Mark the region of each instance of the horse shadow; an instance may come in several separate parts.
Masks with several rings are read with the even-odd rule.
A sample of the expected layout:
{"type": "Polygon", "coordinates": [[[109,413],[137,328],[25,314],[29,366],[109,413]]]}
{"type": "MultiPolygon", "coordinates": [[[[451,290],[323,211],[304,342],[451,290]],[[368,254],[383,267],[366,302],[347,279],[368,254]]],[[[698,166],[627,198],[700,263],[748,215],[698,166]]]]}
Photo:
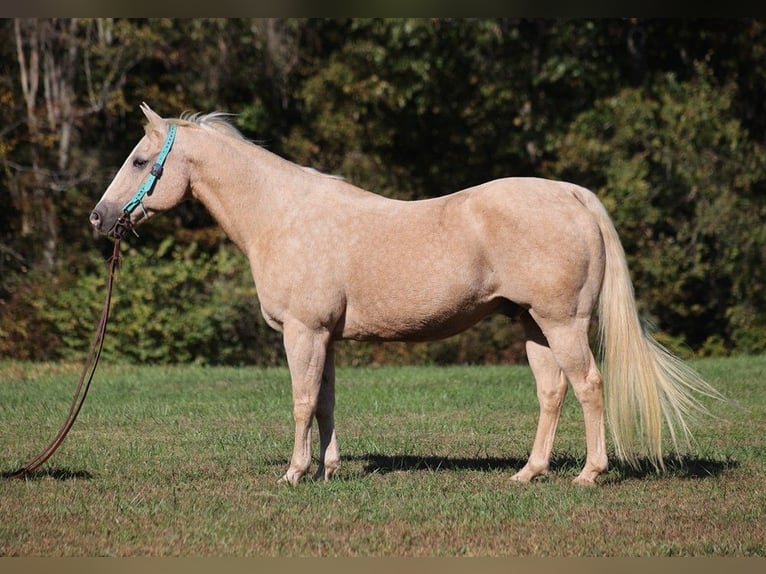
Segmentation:
{"type": "Polygon", "coordinates": [[[22,469],[0,472],[0,478],[5,479],[36,480],[40,480],[48,478],[59,481],[76,480],[90,480],[94,477],[90,472],[83,470],[75,470],[67,468],[57,467],[48,467],[35,470],[23,476],[18,476],[22,469]]]}
{"type": "MultiPolygon", "coordinates": [[[[522,468],[526,462],[526,458],[514,457],[456,457],[429,455],[389,455],[378,453],[366,453],[344,457],[347,461],[362,462],[362,476],[381,475],[397,472],[448,472],[452,471],[513,472],[522,468]]],[[[639,479],[656,478],[705,479],[717,477],[739,466],[738,462],[731,458],[722,459],[702,456],[685,455],[677,457],[664,457],[665,472],[660,473],[648,459],[639,461],[636,467],[619,461],[611,462],[609,469],[600,481],[604,485],[639,479]]],[[[24,480],[36,480],[51,479],[60,481],[93,479],[93,474],[87,471],[60,467],[44,467],[20,478],[24,480]]],[[[584,457],[564,453],[552,455],[549,469],[552,475],[576,475],[584,464],[584,457]]],[[[0,472],[0,479],[15,479],[21,469],[0,472]]],[[[280,466],[285,461],[279,461],[280,466]]]]}
{"type": "MultiPolygon", "coordinates": [[[[494,472],[499,471],[514,472],[522,468],[526,463],[526,459],[517,457],[463,457],[404,455],[389,455],[378,453],[368,453],[348,457],[363,464],[363,476],[404,471],[411,472],[425,471],[430,472],[468,471],[494,472]]],[[[604,484],[614,484],[629,480],[652,478],[706,479],[723,475],[727,471],[738,467],[739,463],[731,458],[721,459],[703,456],[683,455],[676,457],[664,457],[663,461],[665,468],[664,472],[658,471],[648,459],[639,460],[636,467],[620,461],[610,461],[610,466],[600,482],[604,484]]],[[[563,453],[553,455],[550,462],[549,470],[552,475],[577,475],[585,463],[584,457],[563,453]]]]}
{"type": "Polygon", "coordinates": [[[718,477],[729,471],[739,467],[739,462],[730,457],[723,458],[715,458],[706,456],[688,455],[663,457],[664,471],[660,471],[647,459],[641,459],[635,467],[623,462],[613,464],[617,471],[618,477],[624,480],[633,479],[641,479],[651,477],[672,477],[684,479],[705,479],[718,477]]]}

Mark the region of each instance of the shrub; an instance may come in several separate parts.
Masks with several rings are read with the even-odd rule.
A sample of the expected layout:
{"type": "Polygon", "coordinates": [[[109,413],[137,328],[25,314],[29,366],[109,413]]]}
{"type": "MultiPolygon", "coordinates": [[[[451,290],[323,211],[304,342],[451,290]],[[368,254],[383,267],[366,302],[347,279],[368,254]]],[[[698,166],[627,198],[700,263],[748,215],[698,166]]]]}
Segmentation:
{"type": "MultiPolygon", "coordinates": [[[[155,250],[148,247],[123,247],[123,256],[114,287],[111,318],[103,352],[114,359],[128,362],[166,364],[180,363],[217,364],[248,363],[273,364],[281,361],[281,338],[267,328],[259,318],[259,306],[247,263],[230,245],[222,247],[212,254],[202,251],[196,243],[181,247],[170,237],[155,250]]],[[[22,356],[20,345],[5,344],[0,350],[3,355],[19,358],[77,360],[85,356],[105,295],[106,265],[94,265],[100,272],[75,274],[63,272],[56,276],[54,288],[43,288],[44,283],[36,276],[29,277],[22,291],[13,300],[13,309],[30,311],[26,322],[17,324],[17,336],[29,342],[34,349],[22,356]]],[[[9,321],[3,320],[4,330],[9,331],[9,321]]]]}

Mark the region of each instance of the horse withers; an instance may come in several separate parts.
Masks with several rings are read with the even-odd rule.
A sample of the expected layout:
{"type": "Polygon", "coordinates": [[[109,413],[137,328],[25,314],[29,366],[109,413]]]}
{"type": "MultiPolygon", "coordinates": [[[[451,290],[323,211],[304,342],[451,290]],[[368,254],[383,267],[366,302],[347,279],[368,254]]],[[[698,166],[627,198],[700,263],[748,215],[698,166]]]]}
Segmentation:
{"type": "Polygon", "coordinates": [[[192,197],[200,201],[249,260],[265,322],[282,333],[291,378],[295,430],[294,451],[282,481],[294,484],[308,472],[311,462],[311,427],[316,417],[321,449],[316,477],[329,479],[341,465],[334,420],[335,388],[333,343],[337,340],[400,341],[434,340],[461,332],[492,312],[518,316],[524,328],[528,361],[535,377],[540,408],[537,431],[527,464],[511,478],[524,483],[548,471],[555,432],[569,382],[584,411],[586,462],[574,482],[590,486],[607,467],[605,400],[617,458],[635,465],[643,458],[663,468],[663,428],[667,428],[675,448],[692,438],[687,420],[705,411],[697,395],[720,396],[690,368],[659,345],[641,326],[622,245],[606,210],[592,192],[571,183],[535,178],[502,178],[437,198],[415,201],[397,201],[365,191],[344,180],[298,166],[250,142],[220,113],[163,119],[144,103],[145,132],[89,216],[94,228],[115,237],[192,197]],[[598,311],[604,376],[600,373],[587,338],[593,312],[598,311]]]}

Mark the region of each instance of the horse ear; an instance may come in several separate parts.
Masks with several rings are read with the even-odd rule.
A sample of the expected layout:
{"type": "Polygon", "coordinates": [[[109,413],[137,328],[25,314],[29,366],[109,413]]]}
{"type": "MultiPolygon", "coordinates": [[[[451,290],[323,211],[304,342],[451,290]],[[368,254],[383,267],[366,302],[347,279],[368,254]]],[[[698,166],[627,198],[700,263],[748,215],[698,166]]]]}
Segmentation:
{"type": "Polygon", "coordinates": [[[152,126],[159,129],[164,126],[164,120],[155,112],[144,101],[139,107],[149,122],[152,126]]]}
{"type": "Polygon", "coordinates": [[[146,134],[151,138],[160,141],[164,138],[167,130],[167,125],[165,121],[144,102],[139,107],[149,122],[145,129],[146,134]]]}

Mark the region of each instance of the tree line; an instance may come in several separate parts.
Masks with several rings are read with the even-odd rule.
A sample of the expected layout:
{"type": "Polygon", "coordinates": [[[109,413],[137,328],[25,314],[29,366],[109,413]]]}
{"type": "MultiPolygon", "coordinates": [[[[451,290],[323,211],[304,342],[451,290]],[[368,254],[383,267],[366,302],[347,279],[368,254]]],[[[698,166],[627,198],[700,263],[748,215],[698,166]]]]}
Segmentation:
{"type": "MultiPolygon", "coordinates": [[[[43,360],[75,359],[84,353],[102,298],[110,241],[94,235],[88,224],[88,213],[144,130],[138,104],[144,100],[163,116],[177,116],[186,111],[226,111],[245,136],[294,162],[341,176],[360,186],[387,196],[411,200],[441,195],[500,176],[536,176],[570,180],[596,191],[612,215],[626,250],[642,314],[664,342],[682,354],[717,355],[766,352],[766,114],[766,22],[756,19],[161,19],[0,19],[0,357],[43,360]]],[[[190,202],[144,226],[126,243],[106,352],[124,361],[281,364],[280,340],[262,322],[247,265],[201,206],[190,202]]],[[[346,344],[338,351],[345,362],[511,362],[524,360],[517,324],[495,317],[454,339],[425,346],[346,344]]]]}

